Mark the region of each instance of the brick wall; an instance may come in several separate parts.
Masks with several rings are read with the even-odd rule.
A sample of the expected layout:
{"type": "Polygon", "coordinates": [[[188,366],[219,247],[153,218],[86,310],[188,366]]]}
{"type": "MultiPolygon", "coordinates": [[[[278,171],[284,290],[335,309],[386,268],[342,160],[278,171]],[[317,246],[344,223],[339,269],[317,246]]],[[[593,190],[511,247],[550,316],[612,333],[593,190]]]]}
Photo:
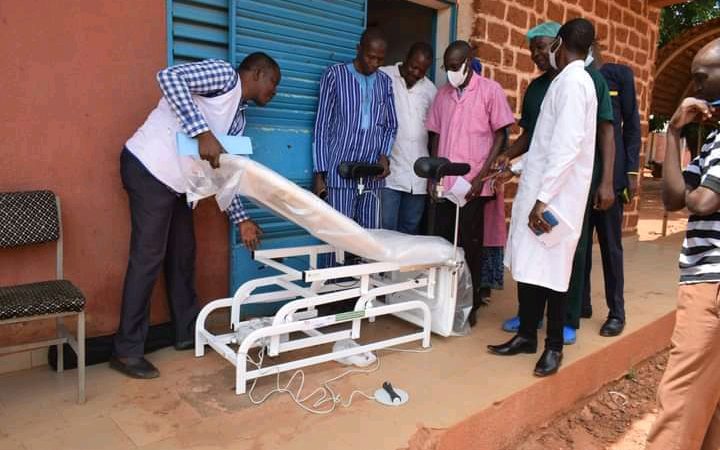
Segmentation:
{"type": "MultiPolygon", "coordinates": [[[[643,134],[643,162],[648,129],[648,114],[651,96],[658,29],[659,9],[648,6],[644,0],[463,0],[459,2],[458,37],[469,40],[477,47],[477,53],[484,65],[484,75],[497,81],[505,88],[510,103],[519,119],[523,94],[530,81],[539,74],[531,60],[525,34],[528,29],[546,20],[552,20],[562,23],[575,17],[583,17],[594,22],[605,61],[625,64],[631,67],[635,74],[643,134]]],[[[634,233],[637,227],[638,215],[638,197],[626,209],[623,233],[634,233]]],[[[516,190],[511,185],[508,190],[511,198],[516,190]]],[[[515,135],[520,132],[516,126],[515,135]]]]}

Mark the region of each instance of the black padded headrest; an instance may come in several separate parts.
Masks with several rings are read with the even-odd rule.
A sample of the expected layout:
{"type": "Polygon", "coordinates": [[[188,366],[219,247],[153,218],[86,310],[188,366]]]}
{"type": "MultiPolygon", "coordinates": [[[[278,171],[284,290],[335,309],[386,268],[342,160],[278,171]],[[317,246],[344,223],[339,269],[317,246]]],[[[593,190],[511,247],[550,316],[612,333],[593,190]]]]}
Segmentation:
{"type": "Polygon", "coordinates": [[[443,157],[436,158],[430,157],[421,157],[414,163],[414,170],[417,176],[428,179],[432,179],[437,181],[446,176],[461,176],[467,174],[470,170],[470,165],[466,163],[454,163],[443,157]]]}
{"type": "Polygon", "coordinates": [[[383,173],[384,169],[382,165],[376,163],[356,162],[342,162],[339,166],[338,170],[340,177],[347,179],[357,179],[377,176],[383,173]]]}

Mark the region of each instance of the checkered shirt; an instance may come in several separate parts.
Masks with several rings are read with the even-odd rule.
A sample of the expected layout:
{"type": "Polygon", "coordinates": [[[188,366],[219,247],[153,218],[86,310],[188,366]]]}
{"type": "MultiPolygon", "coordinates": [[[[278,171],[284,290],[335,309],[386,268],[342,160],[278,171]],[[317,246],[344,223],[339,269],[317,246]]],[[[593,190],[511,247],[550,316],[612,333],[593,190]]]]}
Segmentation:
{"type": "MultiPolygon", "coordinates": [[[[233,89],[239,81],[238,73],[228,62],[221,60],[210,59],[202,61],[172,66],[162,70],[156,75],[161,91],[178,118],[183,130],[188,136],[193,137],[211,130],[196,104],[192,99],[192,95],[198,95],[206,97],[215,97],[226,93],[233,89]]],[[[227,213],[231,221],[237,224],[249,218],[242,203],[240,196],[236,196],[229,207],[227,213]]],[[[238,108],[228,131],[228,135],[238,135],[243,133],[246,123],[245,117],[246,103],[242,103],[238,108]]]]}

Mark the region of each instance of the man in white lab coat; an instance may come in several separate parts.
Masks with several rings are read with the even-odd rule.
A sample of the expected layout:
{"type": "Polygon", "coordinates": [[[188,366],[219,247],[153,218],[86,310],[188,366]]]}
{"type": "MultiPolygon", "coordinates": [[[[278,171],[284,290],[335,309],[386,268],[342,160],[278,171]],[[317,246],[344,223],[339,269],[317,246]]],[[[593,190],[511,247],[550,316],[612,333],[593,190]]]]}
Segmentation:
{"type": "Polygon", "coordinates": [[[567,293],[575,250],[579,239],[592,176],[596,131],[597,100],[593,81],[584,69],[584,61],[595,36],[593,24],[584,19],[574,19],[564,24],[550,48],[550,64],[560,72],[553,81],[544,99],[528,153],[513,171],[523,166],[518,192],[513,205],[510,233],[505,256],[505,263],[518,283],[518,296],[520,304],[520,328],[518,334],[505,344],[488,346],[489,352],[500,355],[537,352],[537,328],[547,301],[548,328],[544,351],[535,368],[535,376],[546,376],[557,372],[562,361],[563,329],[567,306],[567,293]],[[547,212],[551,212],[558,223],[555,236],[547,212]]]}

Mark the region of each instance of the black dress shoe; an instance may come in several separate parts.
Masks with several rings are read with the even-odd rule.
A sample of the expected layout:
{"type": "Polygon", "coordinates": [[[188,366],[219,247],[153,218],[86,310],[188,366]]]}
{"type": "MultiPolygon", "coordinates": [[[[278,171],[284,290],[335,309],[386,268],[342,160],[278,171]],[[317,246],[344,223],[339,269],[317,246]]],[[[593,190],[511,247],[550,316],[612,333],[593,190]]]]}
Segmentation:
{"type": "Polygon", "coordinates": [[[563,357],[563,355],[561,351],[552,350],[546,349],[541,356],[536,365],[534,371],[534,375],[538,377],[543,377],[551,375],[557,372],[560,367],[563,357]]]}
{"type": "Polygon", "coordinates": [[[157,368],[143,357],[134,357],[120,358],[113,355],[110,360],[110,367],[130,377],[140,379],[150,379],[159,377],[159,372],[157,368]]]}
{"type": "Polygon", "coordinates": [[[583,309],[581,312],[581,313],[580,317],[583,318],[587,319],[592,318],[593,313],[592,309],[583,309]]]}
{"type": "Polygon", "coordinates": [[[175,342],[174,346],[175,350],[179,351],[183,351],[193,349],[195,346],[195,341],[192,337],[191,339],[183,340],[175,342]]]}
{"type": "Polygon", "coordinates": [[[600,335],[606,337],[612,337],[620,335],[623,332],[625,324],[622,320],[612,317],[607,319],[600,329],[600,335]]]}
{"type": "Polygon", "coordinates": [[[537,352],[537,341],[525,338],[519,335],[515,335],[512,339],[505,343],[500,345],[488,345],[487,348],[490,353],[503,356],[510,356],[524,353],[533,354],[537,352]]]}

